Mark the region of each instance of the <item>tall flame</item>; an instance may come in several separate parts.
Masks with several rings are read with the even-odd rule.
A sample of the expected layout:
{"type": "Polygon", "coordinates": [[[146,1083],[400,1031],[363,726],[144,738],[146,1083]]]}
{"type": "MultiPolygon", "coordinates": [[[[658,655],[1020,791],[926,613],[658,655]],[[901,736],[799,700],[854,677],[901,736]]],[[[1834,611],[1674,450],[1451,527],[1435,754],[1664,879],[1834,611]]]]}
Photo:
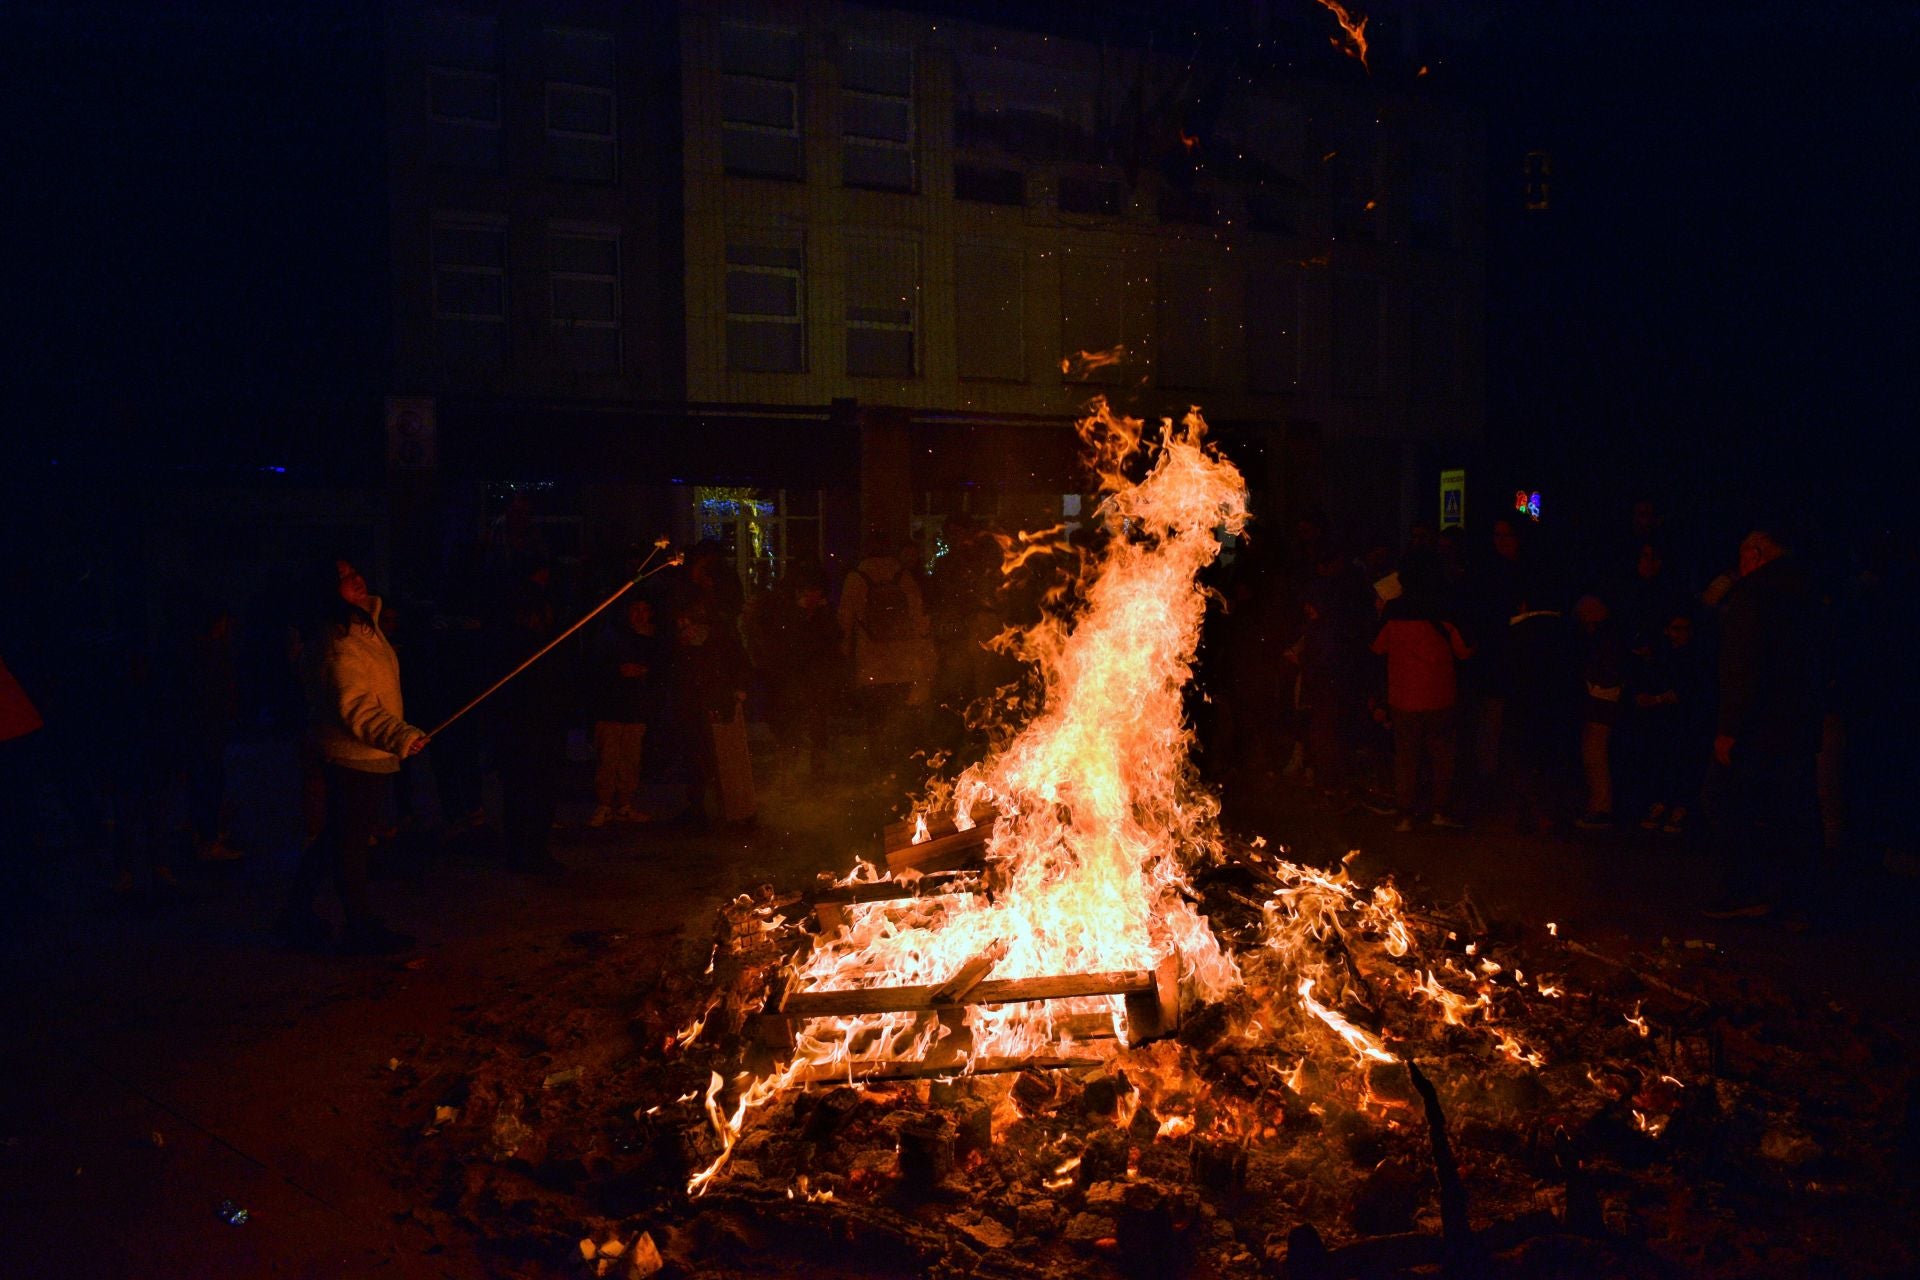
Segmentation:
{"type": "MultiPolygon", "coordinates": [[[[1207,604],[1197,574],[1219,554],[1218,531],[1240,532],[1247,518],[1247,489],[1237,470],[1204,443],[1205,423],[1194,411],[1150,441],[1143,421],[1117,415],[1101,399],[1079,428],[1106,495],[1099,509],[1106,543],[1084,568],[1078,590],[1082,605],[1003,638],[1003,646],[1034,668],[1043,691],[1041,709],[1002,749],[963,773],[953,788],[954,816],[992,812],[985,852],[1004,882],[993,903],[931,899],[905,920],[898,905],[849,912],[850,928],[816,948],[800,974],[807,990],[942,982],[967,960],[1001,943],[1007,948],[994,973],[1003,978],[1149,968],[1172,950],[1183,957],[1183,978],[1199,996],[1216,997],[1238,980],[1234,965],[1181,891],[1183,859],[1218,848],[1217,803],[1195,784],[1182,702],[1207,604]],[[1126,473],[1145,463],[1146,475],[1134,482],[1126,473]]],[[[969,1012],[975,1055],[1030,1052],[1052,1037],[1044,1008],[1018,1005],[969,1012]]]]}

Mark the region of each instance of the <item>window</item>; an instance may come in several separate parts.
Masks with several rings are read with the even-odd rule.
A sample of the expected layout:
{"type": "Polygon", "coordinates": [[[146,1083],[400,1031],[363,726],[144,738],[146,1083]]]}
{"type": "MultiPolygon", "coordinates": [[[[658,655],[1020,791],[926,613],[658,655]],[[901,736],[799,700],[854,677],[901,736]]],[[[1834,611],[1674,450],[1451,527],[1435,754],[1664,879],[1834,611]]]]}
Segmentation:
{"type": "Polygon", "coordinates": [[[804,286],[804,248],[797,240],[789,244],[763,243],[763,236],[733,238],[726,249],[727,358],[730,371],[803,373],[806,368],[806,347],[803,314],[804,286]]]}
{"type": "Polygon", "coordinates": [[[1413,294],[1409,351],[1411,392],[1416,401],[1429,403],[1449,399],[1457,395],[1459,309],[1455,293],[1441,285],[1424,285],[1416,288],[1413,294]]]}
{"type": "Polygon", "coordinates": [[[1065,174],[1059,178],[1058,207],[1063,212],[1109,216],[1118,216],[1122,209],[1121,186],[1117,181],[1065,174]]]}
{"type": "Polygon", "coordinates": [[[911,377],[917,372],[916,327],[919,284],[918,244],[906,240],[850,238],[847,247],[847,373],[852,376],[911,377]]]}
{"type": "Polygon", "coordinates": [[[1377,395],[1381,304],[1380,283],[1373,278],[1338,274],[1334,279],[1332,341],[1332,388],[1335,395],[1364,397],[1377,395]]]}
{"type": "Polygon", "coordinates": [[[990,380],[1017,381],[1024,379],[1024,358],[1022,254],[1017,247],[963,242],[956,247],[955,272],[958,375],[962,378],[990,380]]]}
{"type": "Polygon", "coordinates": [[[1341,239],[1372,240],[1377,238],[1376,212],[1379,200],[1375,153],[1371,134],[1358,127],[1335,136],[1325,162],[1330,182],[1335,235],[1341,239]]]}
{"type": "Polygon", "coordinates": [[[495,21],[489,18],[443,15],[426,18],[423,30],[427,80],[430,160],[439,166],[496,172],[501,162],[501,96],[495,21]]]}
{"type": "Polygon", "coordinates": [[[850,186],[905,191],[914,189],[914,65],[912,49],[849,43],[844,52],[842,86],[843,184],[850,186]]]}
{"type": "Polygon", "coordinates": [[[431,236],[435,329],[440,359],[450,370],[476,375],[496,368],[504,361],[507,349],[506,229],[503,223],[476,220],[446,219],[436,222],[431,236]]]}
{"type": "Polygon", "coordinates": [[[1073,364],[1068,375],[1079,381],[1107,381],[1120,375],[1119,352],[1125,337],[1124,320],[1125,284],[1123,265],[1118,259],[1069,252],[1062,261],[1062,359],[1073,364]],[[1081,359],[1111,353],[1112,359],[1081,359]]]}
{"type": "Polygon", "coordinates": [[[615,44],[608,33],[556,28],[545,31],[547,162],[549,176],[562,179],[608,183],[617,181],[617,106],[615,88],[615,44]]]}
{"type": "Polygon", "coordinates": [[[1550,153],[1543,150],[1534,150],[1526,153],[1524,160],[1524,208],[1528,211],[1545,211],[1550,210],[1552,165],[1550,153]]]}
{"type": "Polygon", "coordinates": [[[1157,214],[1162,223],[1192,225],[1211,225],[1215,219],[1215,209],[1211,193],[1197,189],[1162,186],[1157,198],[1157,214]]]}
{"type": "Polygon", "coordinates": [[[722,157],[725,171],[735,175],[800,179],[804,174],[800,119],[801,39],[797,32],[726,23],[721,27],[723,136],[722,157]]]}
{"type": "Polygon", "coordinates": [[[1201,388],[1210,385],[1212,347],[1209,318],[1212,304],[1212,292],[1208,269],[1204,264],[1171,263],[1162,265],[1156,279],[1156,314],[1158,345],[1157,380],[1160,386],[1170,388],[1201,388]]]}
{"type": "Polygon", "coordinates": [[[954,193],[957,199],[1012,206],[1022,206],[1026,203],[1025,175],[1021,170],[961,162],[956,162],[954,172],[954,193]]]}
{"type": "Polygon", "coordinates": [[[555,345],[572,368],[587,373],[618,374],[621,369],[622,348],[619,237],[614,231],[552,231],[549,236],[550,284],[555,345]]]}
{"type": "Polygon", "coordinates": [[[825,558],[821,518],[822,492],[817,490],[763,490],[737,487],[693,486],[694,518],[698,540],[719,543],[748,592],[756,595],[771,588],[797,561],[819,563],[825,558]]]}
{"type": "Polygon", "coordinates": [[[1243,333],[1249,390],[1257,392],[1286,392],[1296,390],[1299,384],[1299,342],[1300,278],[1297,270],[1250,272],[1247,279],[1243,333]]]}

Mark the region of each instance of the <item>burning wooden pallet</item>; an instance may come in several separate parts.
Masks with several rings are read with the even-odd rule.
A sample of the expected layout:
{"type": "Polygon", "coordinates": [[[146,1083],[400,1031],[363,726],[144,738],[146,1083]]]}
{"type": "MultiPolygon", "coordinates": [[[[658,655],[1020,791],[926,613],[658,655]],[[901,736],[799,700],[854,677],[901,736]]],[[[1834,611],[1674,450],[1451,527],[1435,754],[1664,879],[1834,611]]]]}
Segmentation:
{"type": "Polygon", "coordinates": [[[982,861],[993,815],[991,811],[975,809],[971,816],[974,825],[961,830],[950,817],[928,820],[922,815],[888,824],[881,833],[881,847],[887,869],[894,876],[906,871],[916,871],[923,874],[978,866],[982,861]],[[923,831],[925,836],[916,843],[915,834],[923,831]]]}
{"type": "MultiPolygon", "coordinates": [[[[905,1013],[942,1021],[960,1034],[965,1008],[1093,997],[1123,997],[1125,1041],[1131,1047],[1173,1034],[1180,1027],[1179,956],[1170,953],[1153,968],[1086,974],[987,980],[994,957],[976,957],[944,983],[822,991],[783,990],[772,999],[760,1022],[760,1039],[771,1047],[790,1048],[805,1020],[905,1013]]],[[[907,1061],[888,1059],[859,1060],[822,1067],[802,1079],[894,1078],[1096,1065],[1101,1059],[1062,1053],[1002,1059],[971,1059],[965,1034],[948,1036],[928,1059],[907,1061]]],[[[1064,1015],[1056,1025],[1077,1043],[1112,1037],[1111,1020],[1106,1014],[1064,1015]]]]}

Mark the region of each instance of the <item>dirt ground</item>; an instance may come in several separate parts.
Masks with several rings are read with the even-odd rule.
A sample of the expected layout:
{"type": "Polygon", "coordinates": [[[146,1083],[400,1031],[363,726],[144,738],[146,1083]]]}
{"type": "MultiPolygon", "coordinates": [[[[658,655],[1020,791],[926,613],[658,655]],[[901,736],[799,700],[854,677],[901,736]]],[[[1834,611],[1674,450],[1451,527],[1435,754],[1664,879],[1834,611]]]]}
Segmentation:
{"type": "MultiPolygon", "coordinates": [[[[270,754],[235,783],[264,797],[254,829],[268,852],[236,866],[190,870],[178,893],[115,898],[100,888],[102,868],[83,861],[49,874],[53,903],[14,944],[0,993],[0,1230],[9,1274],[44,1277],[462,1277],[500,1273],[499,1262],[431,1214],[424,1187],[403,1174],[419,1130],[397,1125],[395,1100],[424,1088],[412,1056],[475,1027],[510,1022],[513,1007],[590,970],[610,947],[628,968],[669,967],[706,948],[717,905],[760,882],[797,886],[867,850],[891,798],[845,785],[770,795],[752,832],[569,828],[555,843],[571,871],[553,881],[516,878],[474,855],[446,852],[376,886],[392,923],[420,935],[419,951],[395,960],[348,960],[291,953],[274,947],[265,933],[290,870],[291,846],[276,791],[286,763],[270,754]]],[[[1467,891],[1488,915],[1546,923],[1618,957],[1657,958],[1681,984],[1689,967],[1771,983],[1795,998],[1863,1010],[1896,1036],[1913,1031],[1920,954],[1907,943],[1915,913],[1912,885],[1871,872],[1844,882],[1823,922],[1801,933],[1771,922],[1708,923],[1697,912],[1715,888],[1707,867],[1684,843],[1638,832],[1541,838],[1485,829],[1400,836],[1368,812],[1330,812],[1278,779],[1228,779],[1227,819],[1313,861],[1360,848],[1360,873],[1394,872],[1410,901],[1456,902],[1467,891]]]]}

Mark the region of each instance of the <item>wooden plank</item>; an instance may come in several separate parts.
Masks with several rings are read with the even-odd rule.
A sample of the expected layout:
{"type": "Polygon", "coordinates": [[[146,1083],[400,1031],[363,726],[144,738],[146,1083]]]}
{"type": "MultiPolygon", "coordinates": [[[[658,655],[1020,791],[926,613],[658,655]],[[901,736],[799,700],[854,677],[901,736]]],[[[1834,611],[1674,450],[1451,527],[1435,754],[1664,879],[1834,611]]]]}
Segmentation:
{"type": "Polygon", "coordinates": [[[1005,953],[1005,943],[997,942],[964,964],[953,975],[934,990],[931,998],[937,1006],[965,1003],[967,998],[985,979],[1005,953]]]}
{"type": "Polygon", "coordinates": [[[1127,995],[1125,1002],[1127,1045],[1134,1047],[1174,1034],[1180,1027],[1180,1010],[1178,985],[1180,958],[1176,951],[1164,957],[1152,972],[1155,980],[1152,990],[1127,995]]]}
{"type": "Polygon", "coordinates": [[[970,1064],[956,1060],[871,1060],[805,1069],[796,1079],[797,1084],[804,1086],[844,1083],[850,1079],[867,1081],[921,1079],[944,1076],[999,1074],[1027,1070],[1071,1070],[1104,1066],[1108,1060],[1100,1057],[1073,1057],[1049,1055],[1017,1058],[995,1058],[977,1059],[970,1064]]]}
{"type": "Polygon", "coordinates": [[[865,882],[825,889],[807,895],[807,899],[817,907],[821,904],[847,905],[983,891],[984,880],[976,872],[948,871],[906,879],[865,882]]]}
{"type": "MultiPolygon", "coordinates": [[[[880,839],[882,852],[889,852],[910,846],[917,823],[915,817],[911,815],[906,818],[886,824],[882,829],[880,839]]],[[[931,840],[958,832],[952,807],[949,805],[927,815],[928,833],[931,840]]],[[[969,811],[976,827],[990,826],[996,814],[990,805],[980,805],[969,811]]]]}
{"type": "MultiPolygon", "coordinates": [[[[968,994],[964,1003],[974,1005],[1018,1003],[1089,996],[1148,994],[1158,989],[1154,970],[1130,970],[1104,973],[983,981],[968,994]]],[[[793,992],[777,1010],[787,1017],[833,1017],[875,1013],[930,1011],[944,1007],[933,998],[940,988],[932,984],[837,991],[793,992]]]]}
{"type": "Polygon", "coordinates": [[[895,873],[911,868],[926,872],[956,869],[977,862],[985,846],[990,829],[982,826],[886,852],[887,870],[895,873]]]}

